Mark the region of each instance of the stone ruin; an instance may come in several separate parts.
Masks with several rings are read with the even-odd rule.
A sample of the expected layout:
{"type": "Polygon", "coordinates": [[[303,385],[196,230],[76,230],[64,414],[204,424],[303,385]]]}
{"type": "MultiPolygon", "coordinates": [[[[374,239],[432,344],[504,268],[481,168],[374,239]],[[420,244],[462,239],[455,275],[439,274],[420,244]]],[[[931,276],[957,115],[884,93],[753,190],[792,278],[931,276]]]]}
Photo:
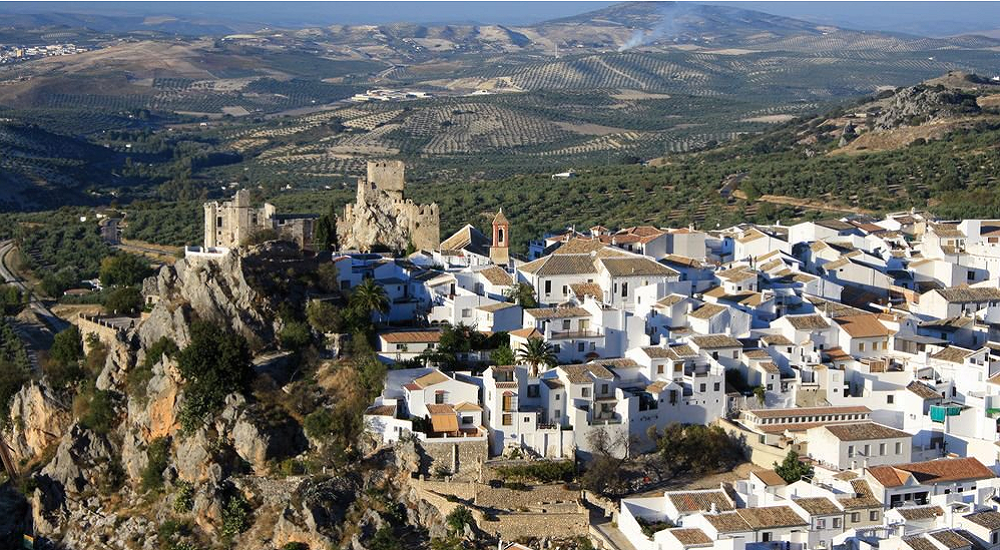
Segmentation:
{"type": "Polygon", "coordinates": [[[337,232],[340,249],[367,252],[382,249],[397,251],[405,250],[411,243],[416,249],[436,250],[440,243],[440,231],[439,208],[437,204],[419,205],[405,198],[405,164],[401,161],[380,161],[367,163],[367,178],[359,179],[355,204],[346,204],[343,216],[337,218],[337,232]]]}

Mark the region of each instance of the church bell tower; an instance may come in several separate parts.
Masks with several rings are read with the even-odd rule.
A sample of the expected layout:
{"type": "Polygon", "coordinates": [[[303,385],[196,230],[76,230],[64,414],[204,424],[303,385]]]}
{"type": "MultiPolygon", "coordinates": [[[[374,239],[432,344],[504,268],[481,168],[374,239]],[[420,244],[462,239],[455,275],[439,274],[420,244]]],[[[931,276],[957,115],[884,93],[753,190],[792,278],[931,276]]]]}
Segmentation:
{"type": "Polygon", "coordinates": [[[509,222],[503,213],[501,208],[495,217],[492,223],[492,245],[490,249],[490,258],[493,263],[497,265],[506,266],[509,262],[509,222]]]}

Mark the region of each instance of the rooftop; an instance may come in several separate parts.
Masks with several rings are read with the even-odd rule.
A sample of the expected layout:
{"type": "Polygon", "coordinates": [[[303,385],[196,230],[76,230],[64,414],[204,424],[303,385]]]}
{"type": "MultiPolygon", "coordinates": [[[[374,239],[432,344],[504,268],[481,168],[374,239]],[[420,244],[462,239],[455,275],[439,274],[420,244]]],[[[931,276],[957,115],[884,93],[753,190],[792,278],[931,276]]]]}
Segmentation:
{"type": "Polygon", "coordinates": [[[729,497],[720,489],[716,490],[693,491],[687,492],[670,492],[666,494],[667,497],[677,510],[682,513],[707,512],[711,510],[714,503],[716,510],[722,512],[736,509],[729,497]]]}
{"type": "Polygon", "coordinates": [[[385,342],[395,344],[424,343],[435,343],[439,341],[442,334],[440,330],[412,330],[410,331],[404,331],[386,332],[379,335],[385,342]]]}
{"type": "Polygon", "coordinates": [[[931,290],[937,293],[950,303],[968,303],[979,302],[1000,301],[1000,288],[982,287],[972,287],[962,286],[960,287],[953,287],[931,290]]]}
{"type": "Polygon", "coordinates": [[[803,526],[809,524],[789,506],[772,506],[769,507],[741,508],[736,511],[751,528],[756,529],[764,529],[784,527],[803,526]]]}
{"type": "Polygon", "coordinates": [[[742,348],[741,342],[732,336],[721,334],[713,334],[709,335],[699,335],[690,337],[691,342],[695,344],[698,348],[705,349],[740,348],[742,348]]]}
{"type": "Polygon", "coordinates": [[[906,507],[896,508],[896,510],[905,520],[910,521],[932,519],[944,515],[944,511],[938,506],[914,506],[910,507],[906,507]]]}
{"type": "Polygon", "coordinates": [[[832,501],[828,498],[824,497],[812,497],[808,498],[803,498],[793,499],[794,502],[801,507],[808,513],[813,516],[826,515],[832,515],[842,513],[842,510],[832,501]]]}
{"type": "Polygon", "coordinates": [[[859,441],[884,439],[903,438],[912,437],[909,433],[873,422],[863,422],[857,423],[830,425],[823,427],[835,437],[842,441],[859,441]]]}
{"type": "Polygon", "coordinates": [[[990,530],[1000,530],[1000,512],[993,510],[986,510],[962,516],[963,518],[975,524],[990,530]]]}
{"type": "Polygon", "coordinates": [[[854,315],[837,318],[835,321],[840,327],[852,337],[857,338],[868,338],[885,337],[889,335],[890,331],[885,325],[881,323],[876,315],[870,314],[863,315],[854,315]]]}
{"type": "Polygon", "coordinates": [[[893,466],[876,466],[868,469],[868,474],[884,487],[896,487],[904,485],[911,476],[920,484],[932,484],[956,481],[990,479],[995,477],[992,471],[987,468],[975,458],[967,457],[963,458],[941,459],[923,462],[904,464],[893,466]]]}

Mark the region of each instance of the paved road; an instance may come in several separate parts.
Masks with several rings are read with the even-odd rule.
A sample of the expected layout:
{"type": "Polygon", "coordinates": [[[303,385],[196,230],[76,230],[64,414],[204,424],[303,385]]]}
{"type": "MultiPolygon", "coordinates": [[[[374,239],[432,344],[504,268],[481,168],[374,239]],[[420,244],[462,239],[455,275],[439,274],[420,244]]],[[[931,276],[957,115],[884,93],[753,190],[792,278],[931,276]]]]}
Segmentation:
{"type": "Polygon", "coordinates": [[[70,324],[51,312],[43,302],[39,300],[26,284],[8,267],[7,260],[8,255],[14,250],[14,243],[11,241],[0,241],[0,275],[6,283],[15,285],[30,296],[29,307],[47,327],[55,333],[57,333],[66,328],[70,324]]]}

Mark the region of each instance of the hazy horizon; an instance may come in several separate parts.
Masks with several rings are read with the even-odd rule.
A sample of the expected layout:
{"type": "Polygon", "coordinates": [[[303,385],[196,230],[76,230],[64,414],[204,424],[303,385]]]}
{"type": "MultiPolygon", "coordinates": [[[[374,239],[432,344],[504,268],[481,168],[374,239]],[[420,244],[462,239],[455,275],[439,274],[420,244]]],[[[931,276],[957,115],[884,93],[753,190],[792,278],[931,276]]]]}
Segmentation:
{"type": "MultiPolygon", "coordinates": [[[[335,24],[442,23],[465,23],[515,25],[530,25],[552,19],[577,15],[616,4],[608,1],[468,2],[429,1],[425,2],[357,2],[243,2],[235,14],[231,2],[86,2],[0,2],[0,13],[17,14],[53,14],[122,17],[170,16],[208,22],[227,22],[266,26],[298,27],[335,24]]],[[[767,1],[741,2],[727,1],[690,2],[731,6],[814,22],[862,30],[874,30],[940,36],[1000,29],[1000,2],[897,2],[767,1]]]]}

